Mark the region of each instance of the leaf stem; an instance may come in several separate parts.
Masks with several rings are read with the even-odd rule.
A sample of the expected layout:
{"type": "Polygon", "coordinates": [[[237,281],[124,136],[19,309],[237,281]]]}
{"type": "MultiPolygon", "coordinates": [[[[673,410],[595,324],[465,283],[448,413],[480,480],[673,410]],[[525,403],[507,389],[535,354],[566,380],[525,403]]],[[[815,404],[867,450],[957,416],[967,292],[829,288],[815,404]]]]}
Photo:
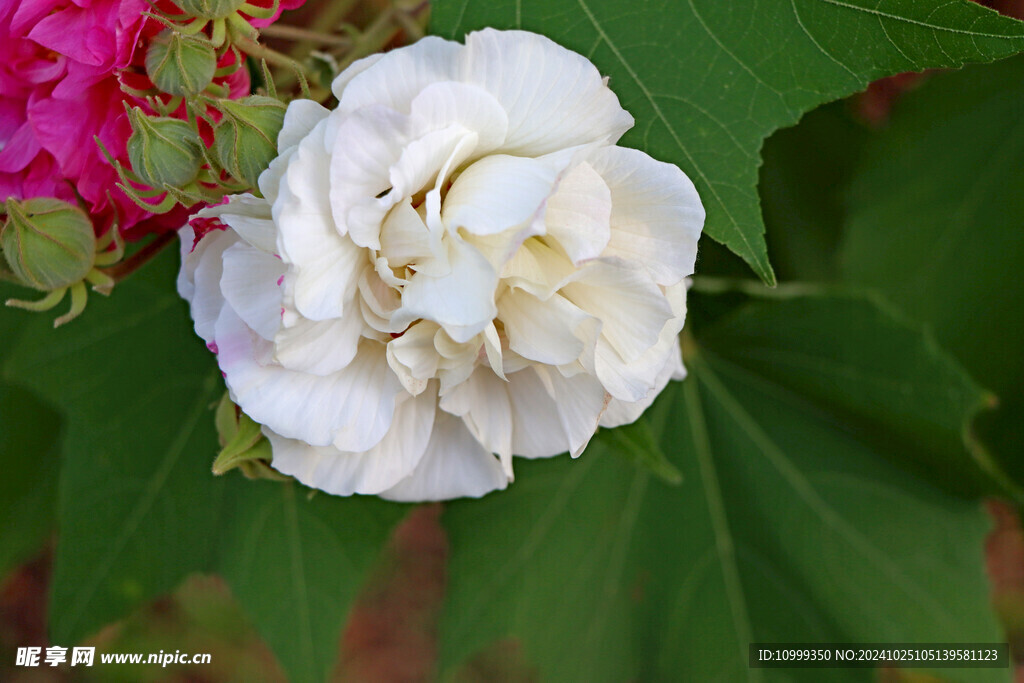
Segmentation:
{"type": "Polygon", "coordinates": [[[113,266],[103,269],[103,272],[113,278],[114,282],[120,282],[144,265],[159,253],[176,238],[175,231],[167,231],[159,234],[151,241],[128,258],[113,266]]]}

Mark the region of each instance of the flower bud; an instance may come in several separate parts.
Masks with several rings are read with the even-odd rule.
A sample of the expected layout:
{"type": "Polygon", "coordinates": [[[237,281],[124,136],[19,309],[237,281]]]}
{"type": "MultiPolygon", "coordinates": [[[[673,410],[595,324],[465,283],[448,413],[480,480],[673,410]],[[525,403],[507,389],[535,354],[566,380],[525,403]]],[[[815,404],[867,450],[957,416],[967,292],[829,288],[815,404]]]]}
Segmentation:
{"type": "Polygon", "coordinates": [[[147,74],[157,88],[166,93],[178,96],[194,95],[204,90],[212,80],[216,69],[217,59],[214,49],[208,41],[166,28],[150,42],[145,58],[145,65],[147,74]]]}
{"type": "Polygon", "coordinates": [[[198,18],[208,20],[225,18],[234,13],[244,4],[245,0],[176,0],[176,4],[187,13],[198,18]]]}
{"type": "Polygon", "coordinates": [[[42,291],[49,291],[64,288],[82,280],[93,267],[96,249],[96,239],[90,219],[81,209],[69,203],[53,198],[35,198],[20,201],[9,197],[4,206],[7,216],[0,235],[0,246],[11,271],[26,285],[42,291]]]}
{"type": "Polygon", "coordinates": [[[214,151],[219,162],[234,177],[255,187],[260,175],[277,154],[276,140],[283,123],[286,107],[281,101],[264,96],[251,96],[236,100],[222,100],[219,105],[224,117],[214,130],[214,151]]]}
{"type": "Polygon", "coordinates": [[[197,132],[186,122],[171,117],[150,117],[145,115],[139,107],[129,112],[134,130],[127,143],[129,158],[133,171],[141,181],[157,189],[167,185],[178,188],[183,187],[196,178],[203,163],[201,148],[202,143],[197,132]]]}

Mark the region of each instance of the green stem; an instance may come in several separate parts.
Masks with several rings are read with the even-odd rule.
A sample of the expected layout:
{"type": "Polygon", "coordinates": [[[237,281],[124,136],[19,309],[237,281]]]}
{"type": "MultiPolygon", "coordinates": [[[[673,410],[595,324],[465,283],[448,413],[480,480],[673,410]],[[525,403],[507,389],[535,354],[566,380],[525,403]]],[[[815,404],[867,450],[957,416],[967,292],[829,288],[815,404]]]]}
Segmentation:
{"type": "Polygon", "coordinates": [[[316,32],[298,27],[281,24],[275,24],[261,28],[261,35],[273,38],[295,41],[305,41],[310,43],[314,46],[325,45],[346,48],[351,46],[352,42],[351,38],[327,33],[316,32]]]}
{"type": "Polygon", "coordinates": [[[168,231],[157,235],[154,239],[137,251],[133,255],[112,267],[103,270],[104,274],[110,276],[115,283],[123,280],[144,265],[154,257],[176,238],[176,232],[168,231]]]}
{"type": "MultiPolygon", "coordinates": [[[[331,0],[327,2],[322,2],[315,20],[309,28],[310,34],[328,34],[332,33],[357,4],[358,0],[331,0]]],[[[310,38],[298,41],[288,53],[294,58],[299,59],[303,58],[318,47],[318,42],[310,38]]]]}

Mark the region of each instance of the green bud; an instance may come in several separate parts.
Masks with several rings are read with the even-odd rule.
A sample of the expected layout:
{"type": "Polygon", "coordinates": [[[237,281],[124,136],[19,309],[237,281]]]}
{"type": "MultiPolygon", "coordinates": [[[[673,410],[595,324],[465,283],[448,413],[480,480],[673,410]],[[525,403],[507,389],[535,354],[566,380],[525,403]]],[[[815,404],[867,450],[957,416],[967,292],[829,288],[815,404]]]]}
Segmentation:
{"type": "Polygon", "coordinates": [[[129,112],[133,131],[127,143],[129,158],[133,171],[141,181],[156,189],[162,188],[165,184],[178,188],[183,187],[196,178],[203,163],[202,142],[198,134],[190,124],[175,118],[146,116],[139,107],[129,112]]]}
{"type": "Polygon", "coordinates": [[[84,211],[69,203],[53,198],[37,198],[20,201],[9,197],[4,206],[7,216],[0,235],[0,243],[5,259],[11,270],[25,285],[43,291],[62,289],[82,280],[93,267],[96,249],[96,240],[92,223],[84,211]]]}
{"type": "Polygon", "coordinates": [[[202,91],[211,83],[216,69],[217,59],[213,46],[204,39],[184,34],[167,28],[150,42],[145,58],[146,72],[157,88],[166,93],[178,96],[195,95],[202,91]]]}
{"type": "Polygon", "coordinates": [[[218,161],[233,176],[255,188],[260,175],[277,155],[276,139],[283,123],[286,106],[278,100],[263,96],[251,96],[236,100],[221,100],[218,106],[225,115],[214,131],[214,152],[218,161]]]}
{"type": "Polygon", "coordinates": [[[245,0],[175,0],[179,7],[187,13],[198,18],[209,20],[225,18],[234,13],[244,4],[245,0]]]}

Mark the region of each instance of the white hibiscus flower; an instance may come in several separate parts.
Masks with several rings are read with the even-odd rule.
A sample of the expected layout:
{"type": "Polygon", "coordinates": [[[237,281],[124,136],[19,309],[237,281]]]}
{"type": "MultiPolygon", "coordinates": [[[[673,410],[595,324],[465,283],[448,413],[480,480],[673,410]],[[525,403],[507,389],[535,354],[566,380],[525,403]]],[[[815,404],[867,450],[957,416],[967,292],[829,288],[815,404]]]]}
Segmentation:
{"type": "Polygon", "coordinates": [[[705,212],[690,180],[676,167],[614,144],[633,122],[591,62],[535,33],[487,30],[468,35],[465,46],[430,36],[407,48],[357,61],[332,84],[340,105],[332,112],[309,100],[290,103],[279,139],[280,155],[259,180],[263,198],[243,195],[201,212],[229,226],[208,234],[193,247],[193,229],[183,227],[179,291],[190,303],[197,333],[215,350],[232,399],[262,427],[273,448],[273,468],[332,494],[375,494],[395,500],[433,500],[482,495],[513,480],[512,455],[531,458],[581,453],[599,426],[612,427],[634,421],[670,380],[684,375],[677,338],[685,317],[686,277],[692,273],[705,212]]]}

